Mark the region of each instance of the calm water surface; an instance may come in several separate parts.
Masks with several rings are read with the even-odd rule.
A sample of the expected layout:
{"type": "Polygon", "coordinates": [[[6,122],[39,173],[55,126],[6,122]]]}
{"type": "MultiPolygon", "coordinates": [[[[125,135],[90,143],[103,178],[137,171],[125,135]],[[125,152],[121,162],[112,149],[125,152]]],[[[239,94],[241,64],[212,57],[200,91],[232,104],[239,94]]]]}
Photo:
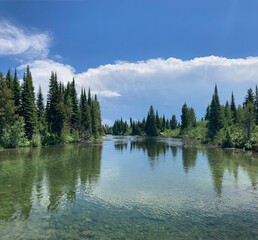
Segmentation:
{"type": "Polygon", "coordinates": [[[167,139],[163,140],[159,139],[117,138],[107,137],[102,143],[70,145],[29,149],[9,150],[0,150],[0,239],[258,239],[258,155],[254,153],[228,150],[211,149],[182,144],[180,140],[167,139]]]}

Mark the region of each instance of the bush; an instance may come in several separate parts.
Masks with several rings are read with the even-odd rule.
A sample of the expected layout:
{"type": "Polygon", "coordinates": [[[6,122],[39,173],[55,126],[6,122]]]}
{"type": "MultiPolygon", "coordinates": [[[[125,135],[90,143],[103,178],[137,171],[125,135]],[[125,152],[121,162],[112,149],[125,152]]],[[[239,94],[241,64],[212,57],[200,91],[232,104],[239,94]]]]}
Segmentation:
{"type": "Polygon", "coordinates": [[[26,136],[24,129],[24,122],[23,118],[19,117],[13,124],[8,126],[3,129],[3,134],[1,138],[1,142],[4,148],[15,148],[29,145],[29,142],[26,136]]]}

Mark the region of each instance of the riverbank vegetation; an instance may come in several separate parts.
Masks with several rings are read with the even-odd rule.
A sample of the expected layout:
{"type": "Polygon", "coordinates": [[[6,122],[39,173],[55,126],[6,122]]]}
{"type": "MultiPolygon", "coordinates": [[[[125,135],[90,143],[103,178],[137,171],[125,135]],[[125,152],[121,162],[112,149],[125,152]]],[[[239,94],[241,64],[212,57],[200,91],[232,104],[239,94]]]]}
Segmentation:
{"type": "Polygon", "coordinates": [[[113,127],[109,130],[115,135],[131,135],[154,136],[161,135],[165,137],[180,137],[200,140],[203,143],[209,143],[226,148],[232,148],[232,147],[258,150],[258,88],[256,87],[255,92],[251,88],[247,90],[246,96],[242,105],[236,106],[234,96],[232,92],[230,101],[226,101],[225,105],[221,104],[220,101],[217,86],[216,84],[210,104],[207,107],[205,116],[201,120],[197,121],[195,111],[192,107],[188,107],[186,103],[183,104],[181,112],[181,118],[179,122],[174,114],[170,119],[166,119],[164,115],[160,117],[158,112],[151,106],[146,118],[141,121],[136,121],[131,118],[129,124],[121,119],[115,121],[113,127]]]}
{"type": "Polygon", "coordinates": [[[12,148],[24,146],[35,146],[76,142],[90,139],[91,138],[97,138],[102,135],[101,115],[99,102],[96,95],[93,98],[90,91],[86,94],[85,88],[81,90],[80,98],[78,100],[74,79],[65,85],[57,80],[57,74],[52,72],[50,78],[46,104],[45,103],[40,86],[36,97],[34,90],[32,75],[28,65],[21,85],[15,69],[14,76],[9,69],[5,77],[1,72],[0,75],[0,146],[6,148],[12,148]]]}

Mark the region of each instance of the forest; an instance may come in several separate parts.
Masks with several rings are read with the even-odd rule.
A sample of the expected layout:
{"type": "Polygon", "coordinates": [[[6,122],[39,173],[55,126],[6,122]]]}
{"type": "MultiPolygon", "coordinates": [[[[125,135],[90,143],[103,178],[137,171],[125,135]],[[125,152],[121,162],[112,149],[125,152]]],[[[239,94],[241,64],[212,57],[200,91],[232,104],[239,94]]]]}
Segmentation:
{"type": "Polygon", "coordinates": [[[254,92],[252,88],[248,88],[244,101],[242,105],[236,106],[233,92],[232,92],[230,101],[226,101],[225,105],[221,104],[220,102],[217,85],[216,84],[210,103],[207,107],[205,116],[201,120],[197,121],[195,111],[192,107],[188,107],[186,103],[183,104],[181,112],[181,121],[177,120],[176,115],[172,115],[171,119],[166,119],[164,115],[160,117],[158,112],[151,106],[147,115],[140,121],[136,121],[131,118],[129,124],[121,118],[120,120],[116,120],[112,128],[106,130],[115,135],[130,135],[153,136],[158,136],[182,138],[196,139],[204,143],[208,143],[226,148],[238,148],[258,150],[258,90],[257,85],[254,92]]]}
{"type": "Polygon", "coordinates": [[[18,78],[16,69],[13,75],[9,69],[5,77],[1,72],[0,75],[0,147],[7,148],[13,148],[27,146],[34,146],[58,144],[77,142],[100,137],[103,133],[101,121],[101,116],[100,105],[96,95],[93,98],[89,88],[87,95],[85,89],[81,89],[80,98],[77,95],[74,79],[65,85],[57,80],[57,73],[52,72],[49,81],[49,88],[46,101],[45,103],[40,86],[36,96],[35,94],[32,75],[28,65],[21,84],[18,78]]]}
{"type": "Polygon", "coordinates": [[[32,74],[28,65],[21,82],[18,78],[16,69],[13,75],[9,69],[5,77],[0,71],[0,147],[5,148],[14,148],[26,146],[35,146],[60,144],[84,141],[101,137],[104,134],[110,133],[114,135],[122,135],[157,136],[196,139],[204,143],[208,143],[226,148],[241,148],[258,150],[258,90],[257,85],[254,92],[252,88],[248,89],[244,100],[241,105],[236,106],[233,92],[232,92],[230,101],[226,101],[224,105],[220,103],[217,85],[216,85],[210,102],[207,107],[205,116],[198,121],[196,117],[195,110],[184,102],[179,121],[174,113],[169,120],[164,115],[160,116],[158,112],[151,105],[146,117],[145,116],[141,121],[130,118],[129,123],[121,118],[115,121],[112,127],[106,126],[102,127],[100,105],[96,95],[92,96],[89,88],[86,94],[85,88],[81,89],[80,98],[77,93],[74,79],[65,85],[58,81],[56,73],[52,72],[49,81],[49,87],[46,100],[45,102],[40,86],[35,96],[32,74]]]}

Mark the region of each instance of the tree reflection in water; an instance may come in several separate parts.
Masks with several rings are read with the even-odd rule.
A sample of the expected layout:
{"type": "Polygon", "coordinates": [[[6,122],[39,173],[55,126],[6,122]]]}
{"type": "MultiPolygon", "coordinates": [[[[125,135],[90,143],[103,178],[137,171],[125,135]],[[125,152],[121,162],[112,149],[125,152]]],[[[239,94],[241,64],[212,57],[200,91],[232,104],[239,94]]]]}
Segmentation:
{"type": "Polygon", "coordinates": [[[115,145],[115,148],[122,151],[127,149],[128,144],[130,144],[130,151],[136,151],[134,150],[143,151],[148,157],[150,166],[153,168],[158,164],[160,155],[170,154],[170,150],[173,158],[177,160],[182,159],[182,166],[185,172],[188,173],[190,169],[195,167],[199,156],[203,158],[207,159],[212,179],[215,192],[220,196],[222,192],[223,184],[223,179],[225,171],[227,171],[232,174],[237,182],[239,170],[244,171],[248,176],[251,182],[253,189],[257,189],[258,177],[258,156],[256,153],[248,152],[243,152],[239,150],[224,150],[216,148],[198,147],[194,145],[185,144],[181,144],[177,141],[157,138],[142,138],[133,140],[115,145]]]}
{"type": "Polygon", "coordinates": [[[78,185],[88,191],[93,188],[100,176],[100,170],[102,149],[102,145],[81,145],[70,145],[54,147],[12,150],[5,151],[0,156],[0,210],[0,219],[8,219],[13,216],[26,218],[28,217],[33,204],[37,204],[50,210],[55,210],[62,201],[73,201],[76,197],[76,189],[78,185]]]}

